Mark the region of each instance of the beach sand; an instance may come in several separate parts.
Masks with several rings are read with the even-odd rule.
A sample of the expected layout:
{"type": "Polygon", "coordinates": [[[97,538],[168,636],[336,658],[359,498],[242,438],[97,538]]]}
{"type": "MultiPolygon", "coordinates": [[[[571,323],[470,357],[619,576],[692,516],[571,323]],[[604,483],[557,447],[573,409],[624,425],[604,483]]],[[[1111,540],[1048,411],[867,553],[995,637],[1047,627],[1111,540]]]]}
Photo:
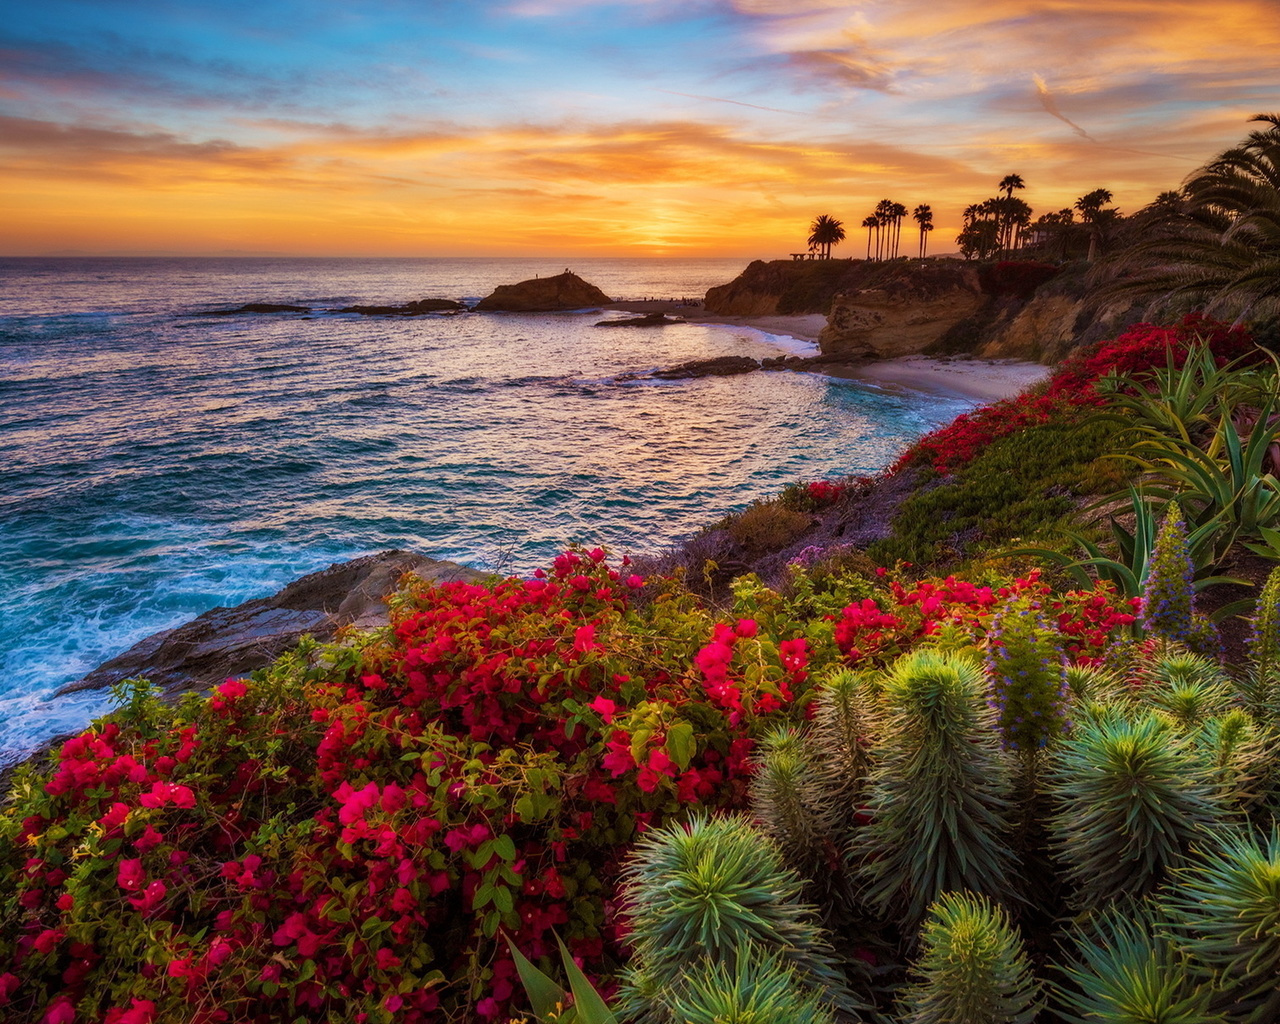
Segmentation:
{"type": "MultiPolygon", "coordinates": [[[[883,387],[907,389],[948,396],[959,396],[985,403],[1013,397],[1049,375],[1053,368],[1036,363],[1013,360],[982,359],[966,356],[930,357],[917,355],[884,360],[815,366],[812,371],[848,379],[863,380],[883,387]]],[[[681,305],[673,301],[653,300],[615,303],[606,308],[633,313],[664,312],[673,317],[682,317],[691,323],[738,326],[791,337],[815,344],[827,320],[822,314],[782,315],[752,317],[711,315],[704,312],[700,304],[681,305]]]]}

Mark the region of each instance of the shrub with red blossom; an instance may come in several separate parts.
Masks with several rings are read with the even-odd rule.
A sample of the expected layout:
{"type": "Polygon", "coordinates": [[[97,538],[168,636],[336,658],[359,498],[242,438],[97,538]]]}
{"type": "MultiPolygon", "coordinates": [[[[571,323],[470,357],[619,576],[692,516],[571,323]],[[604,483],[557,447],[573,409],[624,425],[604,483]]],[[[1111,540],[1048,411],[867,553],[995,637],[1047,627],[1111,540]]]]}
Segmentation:
{"type": "Polygon", "coordinates": [[[1101,342],[1063,362],[1045,383],[1014,398],[997,402],[958,417],[950,424],[922,438],[896,461],[888,472],[893,473],[910,466],[929,466],[945,476],[969,464],[990,442],[1052,419],[1073,417],[1107,404],[1107,397],[1094,386],[1108,375],[1131,375],[1166,366],[1171,357],[1176,368],[1182,365],[1190,348],[1200,342],[1207,345],[1220,366],[1256,350],[1246,331],[1192,314],[1173,327],[1137,324],[1112,341],[1101,342]]]}

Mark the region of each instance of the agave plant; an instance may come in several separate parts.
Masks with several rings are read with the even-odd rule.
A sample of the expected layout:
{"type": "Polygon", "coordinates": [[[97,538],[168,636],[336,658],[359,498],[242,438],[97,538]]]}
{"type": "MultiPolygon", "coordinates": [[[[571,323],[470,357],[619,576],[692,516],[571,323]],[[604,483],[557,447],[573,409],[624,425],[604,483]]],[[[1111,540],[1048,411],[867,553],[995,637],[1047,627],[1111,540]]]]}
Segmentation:
{"type": "Polygon", "coordinates": [[[1268,839],[1241,833],[1219,833],[1199,861],[1179,872],[1179,884],[1165,899],[1169,929],[1188,953],[1198,969],[1212,979],[1213,1009],[1234,1022],[1273,1022],[1280,1019],[1280,873],[1280,829],[1273,825],[1268,839]]]}
{"type": "Polygon", "coordinates": [[[1072,1024],[1223,1024],[1225,1019],[1209,1011],[1210,991],[1193,977],[1187,957],[1154,923],[1155,912],[1149,904],[1120,904],[1074,933],[1076,960],[1062,969],[1073,986],[1055,986],[1060,1016],[1072,1024]]]}
{"type": "Polygon", "coordinates": [[[920,955],[913,969],[917,980],[903,992],[901,1024],[987,1024],[996,1020],[1005,1024],[1031,1024],[1041,1008],[1040,983],[1032,976],[1020,937],[1004,910],[982,897],[967,893],[946,893],[933,904],[922,931],[920,955]]]}
{"type": "Polygon", "coordinates": [[[625,974],[620,998],[623,1015],[644,1024],[673,1024],[677,1019],[675,1003],[689,996],[685,991],[688,979],[719,964],[729,978],[763,969],[756,960],[743,961],[744,950],[763,956],[777,954],[794,972],[793,1000],[815,1000],[855,1016],[865,1007],[853,995],[811,907],[800,903],[801,881],[795,872],[784,866],[778,848],[741,817],[709,818],[699,815],[686,826],[676,824],[647,833],[637,844],[626,869],[623,901],[628,909],[633,951],[632,965],[625,974]]]}
{"type": "Polygon", "coordinates": [[[964,889],[994,897],[1008,897],[1015,882],[1015,857],[1009,845],[1012,773],[996,732],[994,711],[987,704],[982,669],[970,659],[925,648],[900,657],[884,679],[888,712],[869,783],[870,822],[855,835],[850,850],[865,885],[864,897],[879,913],[895,906],[908,930],[918,925],[930,905],[945,891],[964,889]]]}
{"type": "Polygon", "coordinates": [[[1227,813],[1206,766],[1189,738],[1180,735],[1167,719],[1152,710],[1129,719],[1114,715],[1081,725],[1061,746],[1050,774],[1050,792],[1058,808],[1049,823],[1057,856],[1066,865],[1066,878],[1074,886],[1077,904],[1088,911],[1125,896],[1140,896],[1152,890],[1172,868],[1182,863],[1191,844],[1204,829],[1223,823],[1227,813]]]}

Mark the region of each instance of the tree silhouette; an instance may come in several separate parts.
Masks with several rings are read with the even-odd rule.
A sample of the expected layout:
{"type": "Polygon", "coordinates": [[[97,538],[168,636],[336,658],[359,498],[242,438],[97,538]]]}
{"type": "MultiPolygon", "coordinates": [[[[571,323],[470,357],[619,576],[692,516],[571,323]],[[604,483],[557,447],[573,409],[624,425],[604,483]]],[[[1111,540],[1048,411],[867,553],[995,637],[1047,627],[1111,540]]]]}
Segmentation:
{"type": "Polygon", "coordinates": [[[823,259],[830,259],[831,246],[845,239],[845,232],[841,221],[826,214],[818,216],[811,225],[811,232],[808,241],[811,246],[821,246],[823,259]]]}
{"type": "Polygon", "coordinates": [[[1117,210],[1104,208],[1112,201],[1113,195],[1108,189],[1099,188],[1077,199],[1074,208],[1080,211],[1083,220],[1090,228],[1090,245],[1087,258],[1090,262],[1095,259],[1106,225],[1116,220],[1119,215],[1117,210]]]}
{"type": "Polygon", "coordinates": [[[1192,175],[1176,196],[1165,193],[1137,216],[1143,228],[1130,245],[1102,261],[1099,270],[1116,278],[1105,286],[1106,293],[1149,298],[1148,315],[1198,309],[1215,316],[1232,316],[1238,321],[1280,317],[1280,114],[1258,114],[1249,120],[1266,125],[1192,175]]]}
{"type": "Polygon", "coordinates": [[[928,204],[920,204],[914,210],[912,216],[918,225],[920,234],[919,241],[919,257],[924,258],[926,251],[927,233],[934,229],[933,220],[933,214],[931,208],[928,204]]]}
{"type": "Polygon", "coordinates": [[[868,229],[867,256],[867,260],[871,261],[872,230],[878,228],[879,224],[877,217],[873,214],[866,217],[860,225],[868,229]]]}

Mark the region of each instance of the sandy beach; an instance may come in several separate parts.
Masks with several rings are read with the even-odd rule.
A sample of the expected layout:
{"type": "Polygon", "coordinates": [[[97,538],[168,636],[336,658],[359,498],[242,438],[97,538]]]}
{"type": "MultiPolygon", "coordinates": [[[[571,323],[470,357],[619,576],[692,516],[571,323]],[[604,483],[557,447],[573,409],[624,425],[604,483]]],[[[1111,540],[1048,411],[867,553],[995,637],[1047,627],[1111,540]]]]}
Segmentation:
{"type": "MultiPolygon", "coordinates": [[[[966,356],[931,357],[916,355],[884,360],[819,366],[812,370],[843,378],[860,380],[891,388],[903,388],[943,395],[958,395],[985,403],[1013,397],[1049,375],[1053,368],[1036,363],[1014,360],[983,359],[966,356]]],[[[791,337],[815,344],[827,318],[820,314],[781,315],[753,317],[712,315],[704,312],[701,304],[681,305],[671,301],[651,300],[611,304],[608,308],[633,313],[664,312],[673,317],[682,317],[691,323],[738,326],[791,337]]]]}

